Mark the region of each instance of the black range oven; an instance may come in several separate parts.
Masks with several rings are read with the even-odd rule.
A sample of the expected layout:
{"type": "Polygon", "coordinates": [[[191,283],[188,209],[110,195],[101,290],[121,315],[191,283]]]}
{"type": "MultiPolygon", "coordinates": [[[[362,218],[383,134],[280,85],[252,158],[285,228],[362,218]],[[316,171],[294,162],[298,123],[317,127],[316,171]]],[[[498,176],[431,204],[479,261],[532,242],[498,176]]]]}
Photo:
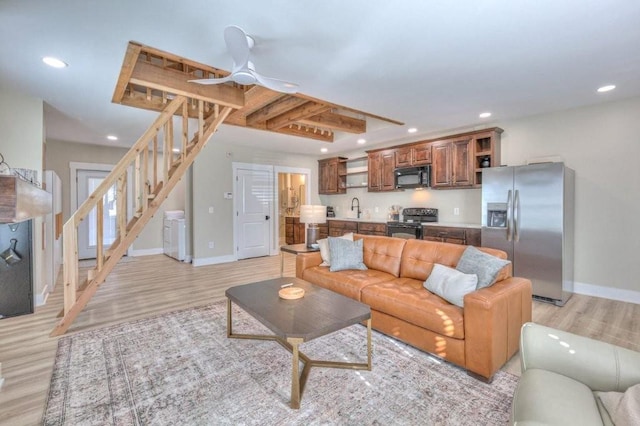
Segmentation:
{"type": "Polygon", "coordinates": [[[405,208],[402,212],[402,221],[395,221],[387,222],[387,235],[389,236],[410,239],[422,239],[422,223],[427,222],[437,222],[438,218],[438,210],[433,208],[405,208]]]}

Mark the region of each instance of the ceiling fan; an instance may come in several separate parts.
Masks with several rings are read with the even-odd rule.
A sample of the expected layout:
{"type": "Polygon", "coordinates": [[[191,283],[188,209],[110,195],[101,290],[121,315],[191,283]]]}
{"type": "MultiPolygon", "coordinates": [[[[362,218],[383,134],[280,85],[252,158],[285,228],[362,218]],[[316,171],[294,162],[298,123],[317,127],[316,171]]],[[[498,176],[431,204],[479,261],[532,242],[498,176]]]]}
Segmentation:
{"type": "Polygon", "coordinates": [[[220,78],[188,80],[190,82],[207,85],[215,84],[219,84],[232,81],[242,85],[249,85],[256,84],[275,91],[291,94],[296,93],[298,89],[298,84],[264,76],[256,72],[253,62],[249,60],[250,53],[251,49],[254,45],[254,39],[246,34],[242,29],[237,26],[227,26],[224,31],[224,37],[227,48],[233,59],[233,67],[230,75],[220,78]]]}

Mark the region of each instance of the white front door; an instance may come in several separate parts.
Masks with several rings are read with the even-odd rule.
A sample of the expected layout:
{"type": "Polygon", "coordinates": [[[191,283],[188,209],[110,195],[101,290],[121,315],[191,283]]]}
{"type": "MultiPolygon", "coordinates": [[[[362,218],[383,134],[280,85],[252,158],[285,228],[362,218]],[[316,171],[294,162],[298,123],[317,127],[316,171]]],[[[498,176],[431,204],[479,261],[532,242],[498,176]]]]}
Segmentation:
{"type": "Polygon", "coordinates": [[[273,171],[267,170],[237,168],[236,173],[236,186],[235,193],[237,198],[236,203],[236,221],[238,242],[237,243],[237,258],[242,259],[269,255],[270,251],[271,231],[271,214],[273,195],[273,171]]]}
{"type": "MultiPolygon", "coordinates": [[[[85,219],[80,224],[78,231],[78,253],[79,259],[96,258],[97,236],[97,224],[96,209],[94,208],[85,219]]],[[[103,198],[104,207],[102,220],[103,222],[103,244],[105,248],[109,247],[117,237],[116,206],[116,186],[114,185],[107,192],[103,198]]],[[[109,173],[108,171],[88,170],[77,170],[77,209],[102,182],[109,173]]]]}

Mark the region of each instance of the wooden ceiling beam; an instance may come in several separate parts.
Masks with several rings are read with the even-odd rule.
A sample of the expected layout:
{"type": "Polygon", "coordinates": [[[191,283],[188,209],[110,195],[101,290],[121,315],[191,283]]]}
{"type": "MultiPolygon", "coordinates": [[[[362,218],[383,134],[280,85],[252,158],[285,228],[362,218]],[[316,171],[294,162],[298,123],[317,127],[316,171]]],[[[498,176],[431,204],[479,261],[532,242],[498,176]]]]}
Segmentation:
{"type": "Polygon", "coordinates": [[[111,102],[118,103],[122,100],[130,78],[136,63],[141,51],[142,46],[137,44],[129,43],[126,51],[121,70],[111,102]]]}
{"type": "Polygon", "coordinates": [[[267,130],[277,130],[306,118],[328,111],[331,107],[321,104],[310,102],[306,102],[306,103],[285,113],[278,116],[267,121],[267,130]]]}
{"type": "Polygon", "coordinates": [[[246,121],[247,126],[253,127],[257,124],[278,116],[283,114],[295,108],[307,103],[309,101],[293,96],[285,96],[247,116],[246,121]]]}
{"type": "Polygon", "coordinates": [[[334,141],[334,133],[326,131],[323,132],[319,131],[314,132],[313,130],[307,128],[303,128],[299,129],[295,125],[291,127],[284,127],[277,130],[275,132],[288,135],[301,137],[309,139],[313,139],[321,141],[330,143],[334,141]]]}
{"type": "Polygon", "coordinates": [[[245,105],[241,110],[236,110],[227,117],[225,123],[243,126],[247,125],[246,117],[251,114],[273,102],[285,96],[285,94],[278,92],[259,86],[254,86],[245,92],[245,105]]]}
{"type": "Polygon", "coordinates": [[[141,85],[146,87],[185,96],[238,109],[244,107],[244,90],[223,84],[217,85],[203,85],[188,82],[188,76],[181,72],[164,68],[139,60],[136,64],[131,75],[130,83],[141,85]]]}
{"type": "Polygon", "coordinates": [[[346,116],[331,112],[325,112],[314,116],[299,120],[301,124],[323,128],[329,128],[335,131],[342,131],[357,134],[366,133],[366,120],[346,116]]]}

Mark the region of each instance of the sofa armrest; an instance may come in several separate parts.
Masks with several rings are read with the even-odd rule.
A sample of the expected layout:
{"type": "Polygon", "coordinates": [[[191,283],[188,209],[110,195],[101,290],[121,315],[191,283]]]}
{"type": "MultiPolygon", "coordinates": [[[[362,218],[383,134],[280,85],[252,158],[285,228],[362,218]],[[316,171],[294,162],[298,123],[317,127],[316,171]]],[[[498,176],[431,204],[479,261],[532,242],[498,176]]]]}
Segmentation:
{"type": "Polygon", "coordinates": [[[305,253],[301,253],[296,256],[296,277],[302,279],[304,274],[304,270],[315,266],[319,266],[322,262],[322,258],[319,251],[317,252],[305,253]]]}
{"type": "Polygon", "coordinates": [[[521,347],[520,354],[523,372],[529,369],[541,369],[554,372],[571,378],[584,384],[594,391],[611,391],[624,392],[628,387],[640,383],[640,353],[604,342],[577,335],[567,332],[532,323],[526,323],[522,328],[521,347]]]}
{"type": "Polygon", "coordinates": [[[520,330],[524,323],[531,321],[532,309],[532,286],[530,280],[518,277],[512,277],[496,283],[489,287],[467,294],[464,298],[465,358],[465,365],[468,370],[488,379],[519,350],[520,330]]]}

